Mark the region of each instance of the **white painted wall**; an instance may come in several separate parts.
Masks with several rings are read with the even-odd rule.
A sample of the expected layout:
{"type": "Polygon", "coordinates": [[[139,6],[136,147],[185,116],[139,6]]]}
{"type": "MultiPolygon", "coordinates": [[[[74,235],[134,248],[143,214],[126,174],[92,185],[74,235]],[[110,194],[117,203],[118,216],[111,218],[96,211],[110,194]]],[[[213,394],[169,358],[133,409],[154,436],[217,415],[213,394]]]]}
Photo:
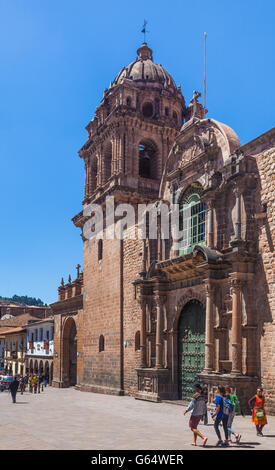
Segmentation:
{"type": "Polygon", "coordinates": [[[35,326],[35,324],[27,327],[27,351],[26,351],[29,356],[41,356],[41,358],[45,358],[53,355],[54,348],[53,331],[53,323],[44,323],[35,326]],[[47,339],[47,331],[49,336],[49,349],[47,350],[44,349],[44,343],[47,339]],[[34,339],[33,342],[33,351],[29,348],[32,335],[34,339]]]}

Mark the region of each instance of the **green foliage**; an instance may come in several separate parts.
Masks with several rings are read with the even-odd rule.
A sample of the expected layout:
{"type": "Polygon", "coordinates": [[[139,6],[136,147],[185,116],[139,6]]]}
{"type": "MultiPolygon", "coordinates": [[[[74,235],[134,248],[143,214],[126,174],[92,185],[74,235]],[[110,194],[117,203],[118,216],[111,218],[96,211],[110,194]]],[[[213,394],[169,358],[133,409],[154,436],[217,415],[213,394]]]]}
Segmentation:
{"type": "Polygon", "coordinates": [[[0,300],[2,299],[6,301],[13,302],[21,303],[23,304],[35,306],[45,306],[44,302],[39,298],[36,299],[36,298],[25,296],[12,295],[14,296],[11,298],[4,297],[0,296],[0,300]]]}

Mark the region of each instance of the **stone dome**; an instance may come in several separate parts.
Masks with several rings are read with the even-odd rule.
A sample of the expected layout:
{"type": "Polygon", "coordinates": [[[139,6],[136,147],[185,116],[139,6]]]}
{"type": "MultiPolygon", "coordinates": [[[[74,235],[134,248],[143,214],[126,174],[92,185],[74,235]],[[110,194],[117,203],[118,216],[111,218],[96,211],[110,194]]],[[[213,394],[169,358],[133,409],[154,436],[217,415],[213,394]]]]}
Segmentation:
{"type": "Polygon", "coordinates": [[[173,79],[169,73],[161,65],[153,63],[152,50],[148,47],[147,43],[143,43],[141,47],[137,51],[138,56],[136,60],[127,66],[122,69],[111,84],[110,88],[123,82],[125,79],[130,81],[131,80],[135,82],[135,85],[140,85],[144,86],[144,82],[152,85],[157,85],[157,87],[165,88],[174,92],[177,92],[177,88],[175,83],[173,79]]]}

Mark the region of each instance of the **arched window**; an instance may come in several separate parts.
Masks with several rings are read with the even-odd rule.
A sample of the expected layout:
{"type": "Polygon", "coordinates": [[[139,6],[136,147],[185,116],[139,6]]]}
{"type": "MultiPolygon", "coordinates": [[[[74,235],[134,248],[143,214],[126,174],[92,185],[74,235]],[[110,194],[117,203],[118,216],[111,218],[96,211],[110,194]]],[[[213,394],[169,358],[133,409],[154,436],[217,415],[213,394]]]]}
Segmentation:
{"type": "Polygon", "coordinates": [[[189,191],[182,198],[180,202],[180,213],[179,228],[182,232],[181,239],[181,245],[179,251],[179,255],[188,253],[192,251],[195,245],[205,245],[205,203],[201,202],[200,197],[198,193],[191,193],[191,195],[189,191]]]}
{"type": "Polygon", "coordinates": [[[153,116],[153,104],[151,102],[147,102],[143,104],[142,108],[142,112],[144,117],[149,118],[153,116]]]}
{"type": "Polygon", "coordinates": [[[99,352],[105,351],[104,350],[104,336],[102,335],[100,335],[99,340],[99,352]]]}
{"type": "Polygon", "coordinates": [[[157,176],[157,150],[155,144],[150,140],[145,140],[140,142],[139,147],[139,176],[146,178],[155,179],[157,176]]]}
{"type": "Polygon", "coordinates": [[[178,125],[178,117],[176,111],[174,111],[173,114],[173,119],[176,125],[177,123],[178,125]]]}
{"type": "Polygon", "coordinates": [[[128,96],[126,100],[126,102],[127,106],[131,107],[131,97],[128,96]]]}
{"type": "Polygon", "coordinates": [[[135,351],[140,350],[140,331],[137,331],[135,335],[135,351]]]}

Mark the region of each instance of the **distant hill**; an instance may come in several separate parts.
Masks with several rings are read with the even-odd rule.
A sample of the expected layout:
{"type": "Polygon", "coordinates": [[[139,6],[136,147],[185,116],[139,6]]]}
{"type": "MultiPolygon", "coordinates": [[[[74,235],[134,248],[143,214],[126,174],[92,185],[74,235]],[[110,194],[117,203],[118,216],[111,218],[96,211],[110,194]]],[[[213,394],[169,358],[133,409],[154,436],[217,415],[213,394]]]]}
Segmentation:
{"type": "Polygon", "coordinates": [[[26,296],[21,296],[15,295],[11,298],[9,298],[0,296],[0,303],[2,299],[5,302],[10,302],[10,303],[14,302],[27,305],[38,306],[46,306],[43,301],[39,298],[38,299],[26,296]]]}

